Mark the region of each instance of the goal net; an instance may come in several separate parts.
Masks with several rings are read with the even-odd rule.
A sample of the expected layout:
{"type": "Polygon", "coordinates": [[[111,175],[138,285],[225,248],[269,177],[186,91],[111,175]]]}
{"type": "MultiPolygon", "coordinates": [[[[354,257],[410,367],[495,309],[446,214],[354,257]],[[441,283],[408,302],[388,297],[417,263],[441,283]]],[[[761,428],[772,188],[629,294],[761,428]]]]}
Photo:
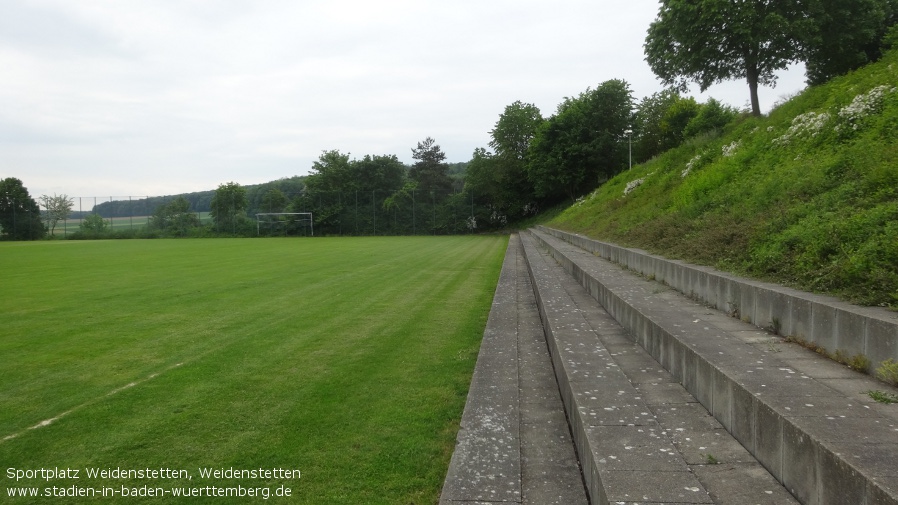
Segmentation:
{"type": "Polygon", "coordinates": [[[284,212],[278,213],[257,213],[257,236],[266,235],[281,235],[314,236],[313,223],[313,216],[311,212],[290,213],[284,212]]]}

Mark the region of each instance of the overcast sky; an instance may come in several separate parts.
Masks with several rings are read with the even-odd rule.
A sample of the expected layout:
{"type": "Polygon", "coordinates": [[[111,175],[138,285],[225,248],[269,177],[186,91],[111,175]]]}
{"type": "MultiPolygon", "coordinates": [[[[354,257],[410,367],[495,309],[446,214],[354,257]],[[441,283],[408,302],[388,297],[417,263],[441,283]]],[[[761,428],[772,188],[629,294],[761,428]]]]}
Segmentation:
{"type": "MultiPolygon", "coordinates": [[[[547,118],[562,100],[612,78],[629,81],[637,100],[663,89],[645,62],[642,44],[658,8],[657,0],[600,1],[590,0],[305,0],[283,1],[249,0],[0,0],[0,176],[21,178],[31,195],[107,196],[160,195],[212,189],[227,181],[252,184],[306,173],[322,151],[335,149],[359,158],[367,154],[394,154],[408,164],[417,142],[433,136],[451,162],[468,161],[475,147],[487,147],[490,131],[506,106],[517,100],[537,105],[547,118]]],[[[776,89],[760,88],[761,106],[766,111],[776,101],[805,87],[801,68],[783,72],[776,89]]],[[[748,102],[748,87],[741,81],[716,86],[696,99],[704,101],[709,95],[742,109],[748,102]]]]}

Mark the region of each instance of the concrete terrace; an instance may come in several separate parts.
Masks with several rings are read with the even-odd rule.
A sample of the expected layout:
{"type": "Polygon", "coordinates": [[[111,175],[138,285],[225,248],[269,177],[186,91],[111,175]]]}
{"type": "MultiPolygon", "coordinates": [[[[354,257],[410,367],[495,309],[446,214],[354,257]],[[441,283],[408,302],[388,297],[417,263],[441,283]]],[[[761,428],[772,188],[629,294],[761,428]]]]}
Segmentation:
{"type": "MultiPolygon", "coordinates": [[[[511,237],[440,503],[551,503],[898,504],[898,405],[877,404],[863,392],[871,390],[896,391],[888,385],[836,363],[741,320],[728,305],[718,311],[691,288],[688,297],[669,287],[681,281],[695,288],[686,265],[561,232],[542,228],[511,237]],[[670,273],[679,280],[663,283],[620,267],[628,262],[670,273]],[[598,257],[617,255],[614,262],[598,257]]],[[[739,305],[758,318],[774,312],[793,329],[807,327],[849,343],[848,330],[862,328],[853,334],[881,360],[894,350],[890,314],[836,304],[851,317],[828,312],[836,330],[787,307],[804,307],[775,289],[777,304],[773,308],[756,293],[744,296],[755,305],[739,305]]],[[[749,291],[735,283],[720,295],[729,302],[743,304],[732,295],[749,291]]],[[[705,277],[703,286],[717,286],[705,277]]]]}

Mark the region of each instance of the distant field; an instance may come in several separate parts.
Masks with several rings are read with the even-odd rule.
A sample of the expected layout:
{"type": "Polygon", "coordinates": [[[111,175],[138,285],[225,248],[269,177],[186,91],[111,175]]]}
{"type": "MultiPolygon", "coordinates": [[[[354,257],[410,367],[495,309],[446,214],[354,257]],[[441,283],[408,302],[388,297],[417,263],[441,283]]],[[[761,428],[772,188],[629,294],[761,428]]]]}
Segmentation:
{"type": "MultiPolygon", "coordinates": [[[[150,216],[131,216],[129,217],[124,217],[104,218],[110,225],[112,231],[120,231],[132,229],[136,230],[146,226],[149,222],[150,216]]],[[[80,219],[69,219],[65,221],[57,223],[54,232],[54,236],[63,236],[78,231],[82,220],[80,219]]],[[[208,211],[199,213],[200,221],[204,224],[211,222],[211,217],[208,211]]]]}
{"type": "MultiPolygon", "coordinates": [[[[504,237],[455,237],[73,241],[0,243],[0,463],[0,503],[57,503],[60,498],[12,498],[13,492],[106,493],[106,498],[89,498],[96,503],[183,502],[170,493],[269,493],[274,503],[347,503],[428,504],[436,502],[446,470],[507,241],[504,237]],[[130,475],[88,476],[88,468],[130,470],[130,475]],[[79,479],[64,478],[40,469],[80,469],[79,479]],[[162,498],[121,497],[133,493],[160,493],[162,498]],[[225,469],[225,474],[203,476],[201,468],[225,469]]],[[[220,496],[189,500],[212,503],[234,502],[220,496]]],[[[89,500],[67,497],[67,504],[89,500]]]]}

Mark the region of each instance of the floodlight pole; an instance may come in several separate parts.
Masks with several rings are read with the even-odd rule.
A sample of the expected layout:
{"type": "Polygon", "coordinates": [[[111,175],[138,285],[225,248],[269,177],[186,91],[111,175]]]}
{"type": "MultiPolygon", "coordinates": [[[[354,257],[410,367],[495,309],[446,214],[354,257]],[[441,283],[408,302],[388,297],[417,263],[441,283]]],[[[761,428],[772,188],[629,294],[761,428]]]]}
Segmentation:
{"type": "Polygon", "coordinates": [[[629,170],[632,170],[632,129],[628,129],[624,132],[627,134],[628,138],[629,162],[629,170]]]}

